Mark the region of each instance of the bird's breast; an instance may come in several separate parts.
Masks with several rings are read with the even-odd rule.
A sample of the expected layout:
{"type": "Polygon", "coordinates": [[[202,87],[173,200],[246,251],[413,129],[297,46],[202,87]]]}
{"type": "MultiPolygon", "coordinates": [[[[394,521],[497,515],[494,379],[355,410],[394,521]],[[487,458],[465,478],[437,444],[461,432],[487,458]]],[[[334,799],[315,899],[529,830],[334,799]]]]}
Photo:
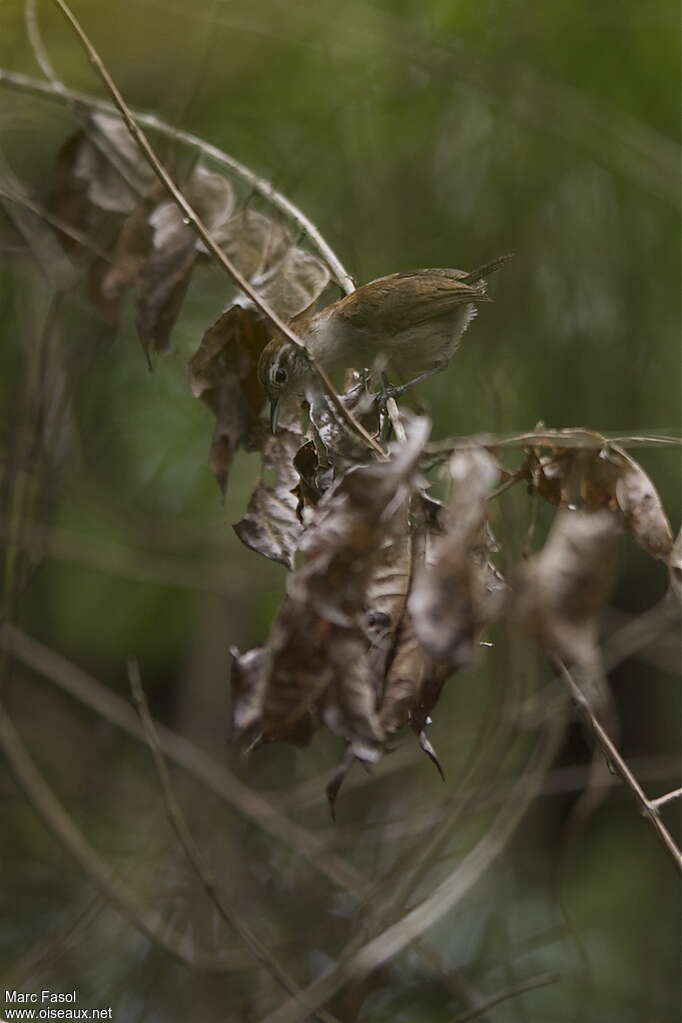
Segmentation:
{"type": "Polygon", "coordinates": [[[388,370],[406,377],[414,376],[447,363],[458,346],[459,340],[476,313],[476,305],[467,302],[446,316],[390,333],[366,325],[350,324],[323,312],[312,320],[303,338],[316,358],[327,369],[370,367],[379,356],[385,356],[388,370]]]}

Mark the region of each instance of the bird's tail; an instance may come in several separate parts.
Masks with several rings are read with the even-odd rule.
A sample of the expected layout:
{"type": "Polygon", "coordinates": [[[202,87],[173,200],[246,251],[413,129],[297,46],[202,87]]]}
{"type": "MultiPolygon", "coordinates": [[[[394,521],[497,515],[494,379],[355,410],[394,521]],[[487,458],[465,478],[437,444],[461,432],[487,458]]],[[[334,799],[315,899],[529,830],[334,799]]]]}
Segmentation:
{"type": "Polygon", "coordinates": [[[470,285],[486,278],[498,270],[513,257],[514,253],[508,253],[470,272],[461,279],[461,283],[470,285]]]}

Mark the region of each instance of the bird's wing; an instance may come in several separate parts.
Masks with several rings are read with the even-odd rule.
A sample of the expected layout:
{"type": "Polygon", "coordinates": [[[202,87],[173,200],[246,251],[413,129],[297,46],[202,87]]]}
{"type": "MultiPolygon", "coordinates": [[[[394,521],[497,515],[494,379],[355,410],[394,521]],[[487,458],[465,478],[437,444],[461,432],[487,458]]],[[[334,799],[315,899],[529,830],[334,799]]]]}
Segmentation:
{"type": "Polygon", "coordinates": [[[463,283],[464,271],[444,269],[426,269],[403,273],[399,273],[370,282],[337,304],[336,315],[340,315],[349,326],[366,329],[372,325],[376,330],[394,333],[446,316],[467,303],[490,301],[485,294],[485,283],[481,281],[473,284],[463,283]]]}

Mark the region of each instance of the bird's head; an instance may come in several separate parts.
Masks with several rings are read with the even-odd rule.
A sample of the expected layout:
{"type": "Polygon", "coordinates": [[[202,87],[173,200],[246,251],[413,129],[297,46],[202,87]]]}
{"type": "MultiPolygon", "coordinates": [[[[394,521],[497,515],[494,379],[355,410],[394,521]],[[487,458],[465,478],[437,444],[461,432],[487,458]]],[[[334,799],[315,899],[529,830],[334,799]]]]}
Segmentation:
{"type": "Polygon", "coordinates": [[[276,433],[279,404],[281,400],[291,396],[305,394],[305,381],[309,373],[308,364],[304,354],[296,349],[291,343],[280,339],[274,339],[268,343],[261,353],[258,365],[258,376],[270,403],[270,423],[272,433],[276,433]]]}

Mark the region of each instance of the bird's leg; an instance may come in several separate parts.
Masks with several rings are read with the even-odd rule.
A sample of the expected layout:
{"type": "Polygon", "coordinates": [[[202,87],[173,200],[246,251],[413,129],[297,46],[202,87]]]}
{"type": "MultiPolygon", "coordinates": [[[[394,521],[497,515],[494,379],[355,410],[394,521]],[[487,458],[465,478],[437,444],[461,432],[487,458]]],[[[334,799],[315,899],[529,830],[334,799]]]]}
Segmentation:
{"type": "Polygon", "coordinates": [[[403,394],[406,390],[440,372],[445,368],[445,363],[432,368],[403,384],[398,386],[385,387],[382,391],[381,397],[384,401],[388,398],[393,397],[397,397],[403,394]]]}

